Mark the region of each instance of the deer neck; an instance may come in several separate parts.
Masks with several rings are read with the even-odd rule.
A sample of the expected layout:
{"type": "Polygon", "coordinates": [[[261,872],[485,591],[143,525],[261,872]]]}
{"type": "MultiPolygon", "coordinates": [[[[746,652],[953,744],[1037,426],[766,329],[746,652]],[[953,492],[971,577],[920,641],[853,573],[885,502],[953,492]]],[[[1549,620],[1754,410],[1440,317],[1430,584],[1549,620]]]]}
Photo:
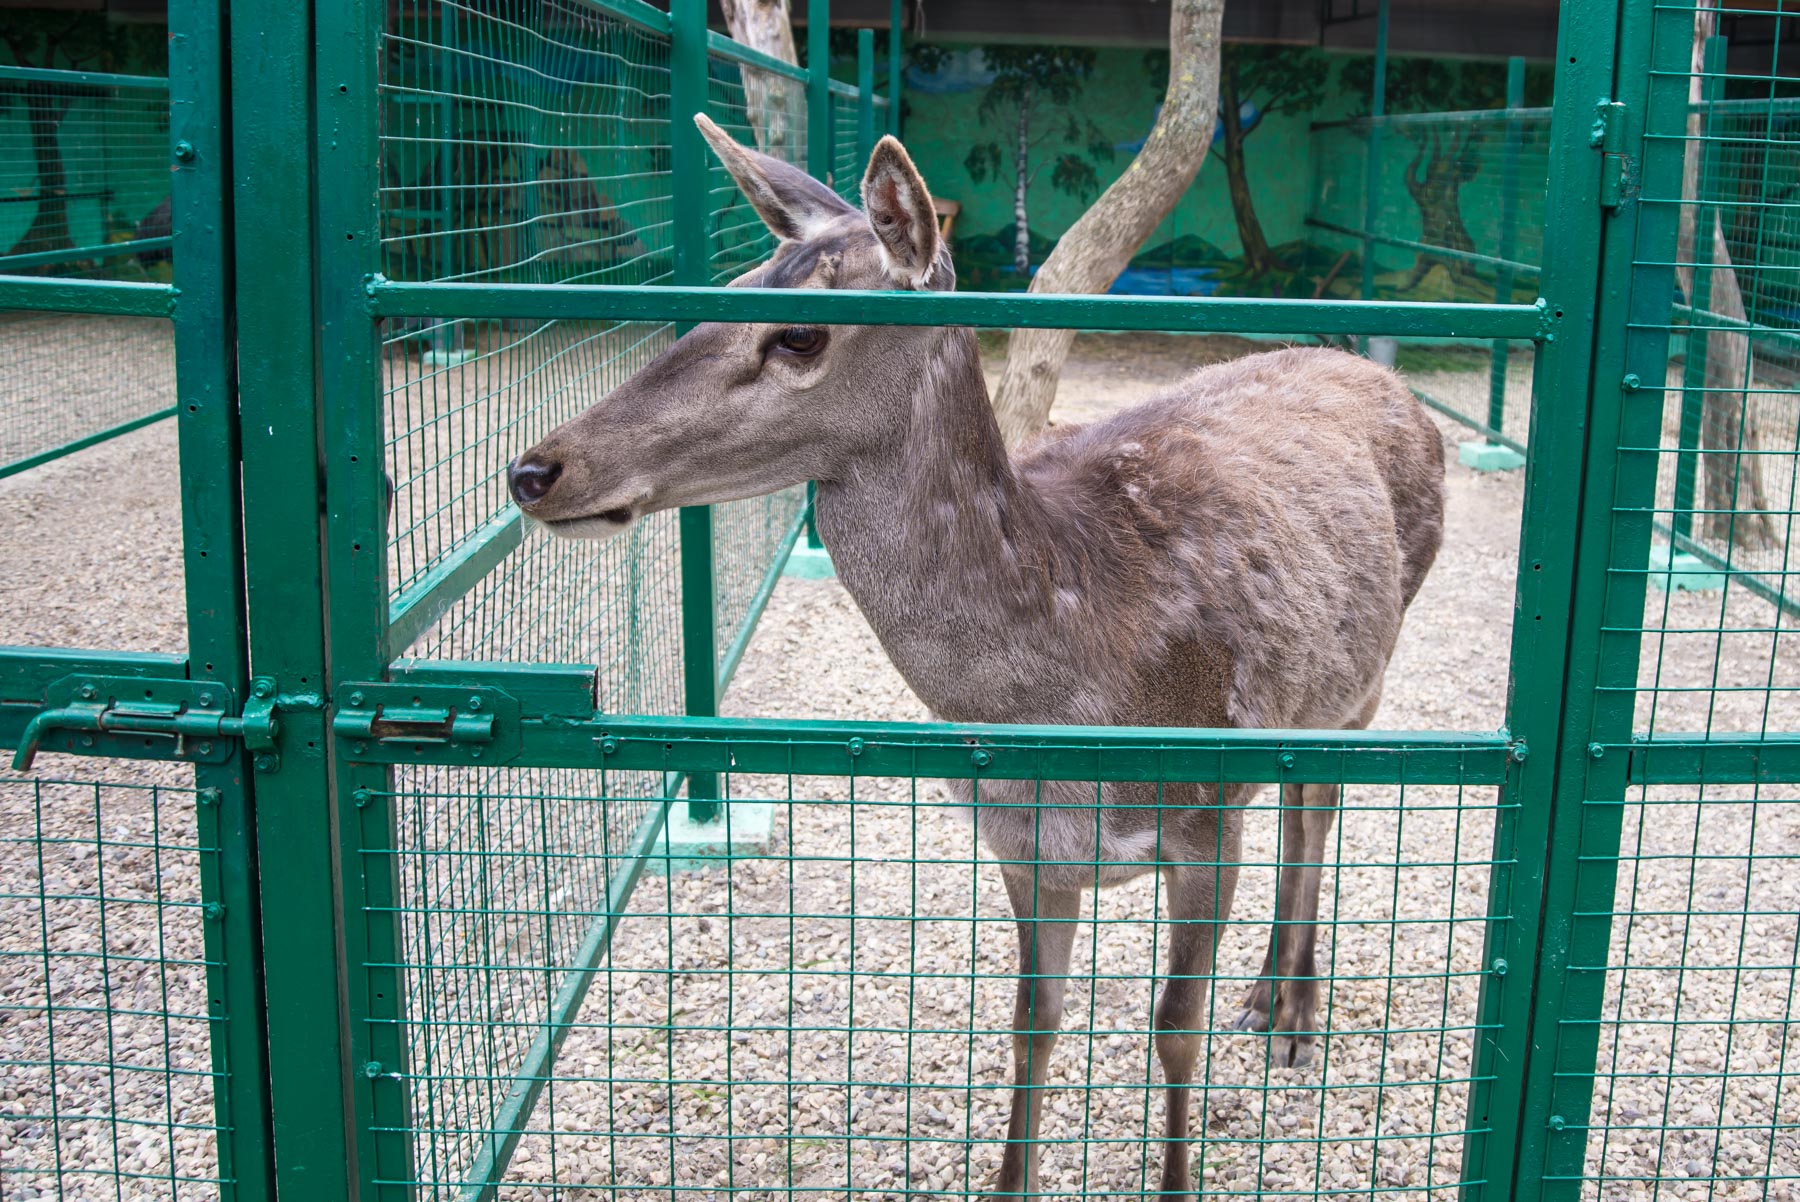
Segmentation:
{"type": "Polygon", "coordinates": [[[1078,709],[1069,639],[1057,636],[1052,543],[1044,499],[1016,472],[993,415],[973,331],[947,328],[914,385],[908,417],[878,449],[817,489],[817,523],[841,579],[910,686],[937,714],[954,721],[1071,721],[1078,709]]]}

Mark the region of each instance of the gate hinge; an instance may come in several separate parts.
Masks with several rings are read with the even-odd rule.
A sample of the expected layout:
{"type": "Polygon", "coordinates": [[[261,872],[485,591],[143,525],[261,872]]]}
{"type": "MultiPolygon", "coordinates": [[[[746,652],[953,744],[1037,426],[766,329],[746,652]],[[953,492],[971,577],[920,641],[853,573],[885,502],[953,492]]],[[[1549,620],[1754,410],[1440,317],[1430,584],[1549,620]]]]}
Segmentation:
{"type": "Polygon", "coordinates": [[[1606,208],[1618,208],[1625,200],[1632,181],[1632,162],[1624,150],[1627,110],[1625,104],[1615,101],[1602,101],[1596,107],[1596,118],[1590,134],[1590,144],[1602,152],[1602,170],[1599,192],[1600,205],[1606,208]]]}
{"type": "Polygon", "coordinates": [[[493,764],[510,759],[521,749],[520,703],[509,694],[490,687],[373,682],[344,684],[336,694],[343,699],[332,717],[332,729],[350,760],[373,763],[493,764]]]}

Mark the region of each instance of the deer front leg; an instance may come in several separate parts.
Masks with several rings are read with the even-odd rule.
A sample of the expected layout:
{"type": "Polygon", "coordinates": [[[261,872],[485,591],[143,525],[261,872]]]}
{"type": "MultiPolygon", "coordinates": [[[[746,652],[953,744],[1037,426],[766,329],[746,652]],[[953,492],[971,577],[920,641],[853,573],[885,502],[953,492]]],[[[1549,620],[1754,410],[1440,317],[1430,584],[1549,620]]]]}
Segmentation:
{"type": "Polygon", "coordinates": [[[1168,973],[1157,1009],[1155,1045],[1167,1086],[1164,1162],[1159,1190],[1166,1198],[1184,1200],[1193,1196],[1189,1159],[1189,1089],[1202,1040],[1201,1028],[1221,924],[1228,918],[1237,875],[1236,863],[1180,865],[1165,869],[1170,912],[1168,973]]]}
{"type": "Polygon", "coordinates": [[[1278,1067],[1299,1067],[1310,1063],[1316,1038],[1318,986],[1316,963],[1317,922],[1324,850],[1337,816],[1340,792],[1336,784],[1289,784],[1282,790],[1277,912],[1260,978],[1248,993],[1243,1010],[1235,1024],[1239,1029],[1271,1032],[1270,1059],[1278,1067]]]}
{"type": "Polygon", "coordinates": [[[1013,1028],[1014,1088],[1007,1137],[995,1197],[1035,1197],[1039,1191],[1039,1132],[1048,1063],[1062,1019],[1067,976],[1081,895],[1079,891],[1054,891],[1037,887],[1029,866],[1006,870],[1003,876],[1018,924],[1020,967],[1013,1028]]]}

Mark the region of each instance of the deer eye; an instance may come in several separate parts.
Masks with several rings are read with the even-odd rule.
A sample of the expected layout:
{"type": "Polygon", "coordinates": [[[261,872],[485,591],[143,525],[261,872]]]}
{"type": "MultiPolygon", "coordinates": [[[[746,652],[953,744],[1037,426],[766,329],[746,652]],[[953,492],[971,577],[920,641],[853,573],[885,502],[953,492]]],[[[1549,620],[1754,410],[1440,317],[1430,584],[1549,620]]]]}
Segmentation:
{"type": "Polygon", "coordinates": [[[826,343],[826,333],[822,328],[801,326],[784,329],[777,338],[776,345],[781,351],[798,356],[809,356],[817,354],[826,343]]]}

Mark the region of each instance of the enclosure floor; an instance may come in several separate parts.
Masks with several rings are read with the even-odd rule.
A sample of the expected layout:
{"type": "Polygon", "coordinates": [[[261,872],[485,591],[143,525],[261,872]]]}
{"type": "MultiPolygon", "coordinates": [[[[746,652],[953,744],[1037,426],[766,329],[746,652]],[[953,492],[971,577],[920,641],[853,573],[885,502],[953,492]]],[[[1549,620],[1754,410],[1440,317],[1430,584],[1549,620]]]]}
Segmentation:
{"type": "MultiPolygon", "coordinates": [[[[816,807],[777,810],[778,857],[800,846],[824,864],[791,895],[793,861],[778,858],[641,883],[609,958],[510,1170],[503,1198],[711,1199],[726,1185],[813,1198],[921,1195],[987,1188],[1003,1144],[1013,943],[997,873],[975,864],[974,842],[938,787],[869,789],[850,806],[842,781],[796,782],[816,807]],[[798,932],[810,957],[978,975],[868,987],[869,978],[721,972],[746,945],[779,961],[802,903],[815,914],[964,915],[902,947],[877,924],[814,923],[798,932]],[[796,1072],[793,1049],[725,1036],[733,1019],[751,1025],[824,1027],[796,1072]],[[650,1065],[697,1084],[642,1090],[608,1084],[650,1065]],[[716,1089],[736,1073],[803,1082],[799,1088],[716,1089]],[[842,1039],[852,1006],[860,1018],[896,1034],[842,1039]],[[841,1083],[850,1068],[888,1086],[849,1094],[841,1083]],[[654,1036],[658,1022],[703,1033],[684,1043],[654,1036]],[[952,1033],[927,1046],[925,1027],[952,1033]]],[[[1385,871],[1328,873],[1322,907],[1340,923],[1320,951],[1336,980],[1320,1009],[1335,1037],[1310,1069],[1271,1071],[1256,1036],[1210,1036],[1202,1067],[1210,1086],[1193,1121],[1200,1178],[1208,1191],[1358,1197],[1454,1197],[1470,1033],[1453,1028],[1472,1015],[1486,882],[1492,791],[1409,790],[1402,816],[1389,790],[1349,789],[1336,858],[1385,871]],[[1394,921],[1410,912],[1439,920],[1416,935],[1394,921]],[[1367,1029],[1424,1034],[1354,1037],[1367,1029]]],[[[1800,806],[1708,808],[1705,844],[1727,854],[1693,866],[1701,807],[1673,803],[1645,822],[1629,807],[1624,844],[1646,867],[1624,875],[1613,960],[1687,965],[1690,954],[1726,966],[1715,972],[1614,974],[1607,1014],[1681,1015],[1681,1046],[1666,1023],[1605,1022],[1591,1170],[1603,1163],[1611,1181],[1590,1198],[1791,1199],[1740,1177],[1800,1173],[1800,1091],[1788,976],[1729,969],[1748,938],[1758,965],[1792,964],[1800,874],[1744,870],[1746,854],[1800,846],[1800,806]],[[1724,914],[1696,922],[1685,915],[1715,898],[1724,914]],[[1731,1035],[1746,1015],[1782,1020],[1731,1035]]],[[[182,599],[174,425],[164,423],[0,483],[0,510],[10,515],[0,567],[0,641],[180,651],[182,599]]],[[[1073,971],[1098,970],[1100,984],[1073,990],[1051,1076],[1045,1188],[1064,1191],[1084,1178],[1099,1197],[1154,1188],[1161,1076],[1140,1033],[1147,1027],[1159,932],[1152,878],[1104,894],[1105,940],[1084,925],[1073,971]]],[[[1377,727],[1491,730],[1504,711],[1522,475],[1475,475],[1450,456],[1445,549],[1406,621],[1377,727]]],[[[912,721],[925,718],[839,584],[786,580],[775,593],[726,700],[733,715],[912,721]]],[[[41,818],[29,787],[0,772],[0,950],[89,946],[78,922],[44,933],[39,890],[79,892],[96,862],[76,814],[48,822],[45,862],[30,835],[41,818]]],[[[1090,354],[1083,339],[1065,381],[1058,420],[1087,420],[1187,371],[1206,349],[1192,340],[1136,341],[1090,354]]],[[[163,841],[192,814],[184,799],[108,801],[100,865],[147,896],[198,899],[198,868],[190,854],[155,863],[133,848],[163,841]]],[[[106,1029],[70,1024],[58,1059],[104,1064],[107,1039],[156,1049],[177,1120],[205,1121],[205,1028],[118,1013],[106,1029]]],[[[1227,1026],[1264,947],[1274,874],[1253,866],[1244,871],[1207,1022],[1227,1026]]],[[[122,1154],[133,1171],[207,1174],[213,1166],[204,1130],[171,1138],[155,1090],[117,1104],[145,1113],[122,1154]]],[[[60,1150],[45,1123],[0,1130],[0,1165],[112,1164],[117,1125],[64,1126],[60,1150]]],[[[1665,647],[1664,674],[1756,680],[1792,670],[1791,652],[1716,638],[1665,647]]],[[[0,1055],[21,1064],[46,1055],[29,1000],[44,984],[19,975],[0,991],[0,1055]]],[[[1800,728],[1787,695],[1721,696],[1714,726],[1800,728]]],[[[184,770],[43,757],[37,775],[181,783],[184,770]]],[[[55,972],[58,1005],[101,1006],[108,987],[98,964],[72,955],[55,972]]],[[[1651,594],[1658,628],[1718,626],[1718,597],[1651,594]]],[[[1247,818],[1246,862],[1274,860],[1275,811],[1265,796],[1247,818]]],[[[1703,726],[1707,702],[1663,692],[1658,729],[1703,726]]],[[[14,1075],[3,1109],[45,1113],[38,1077],[14,1075]]],[[[154,917],[119,918],[106,936],[120,950],[153,938],[154,917]]],[[[1770,606],[1734,596],[1732,625],[1772,626],[1770,606]]],[[[167,1010],[201,1006],[203,981],[185,973],[167,1010]]],[[[103,1070],[76,1067],[77,1086],[98,1090],[103,1070]]],[[[7,1188],[49,1184],[24,1174],[7,1188]]]]}

